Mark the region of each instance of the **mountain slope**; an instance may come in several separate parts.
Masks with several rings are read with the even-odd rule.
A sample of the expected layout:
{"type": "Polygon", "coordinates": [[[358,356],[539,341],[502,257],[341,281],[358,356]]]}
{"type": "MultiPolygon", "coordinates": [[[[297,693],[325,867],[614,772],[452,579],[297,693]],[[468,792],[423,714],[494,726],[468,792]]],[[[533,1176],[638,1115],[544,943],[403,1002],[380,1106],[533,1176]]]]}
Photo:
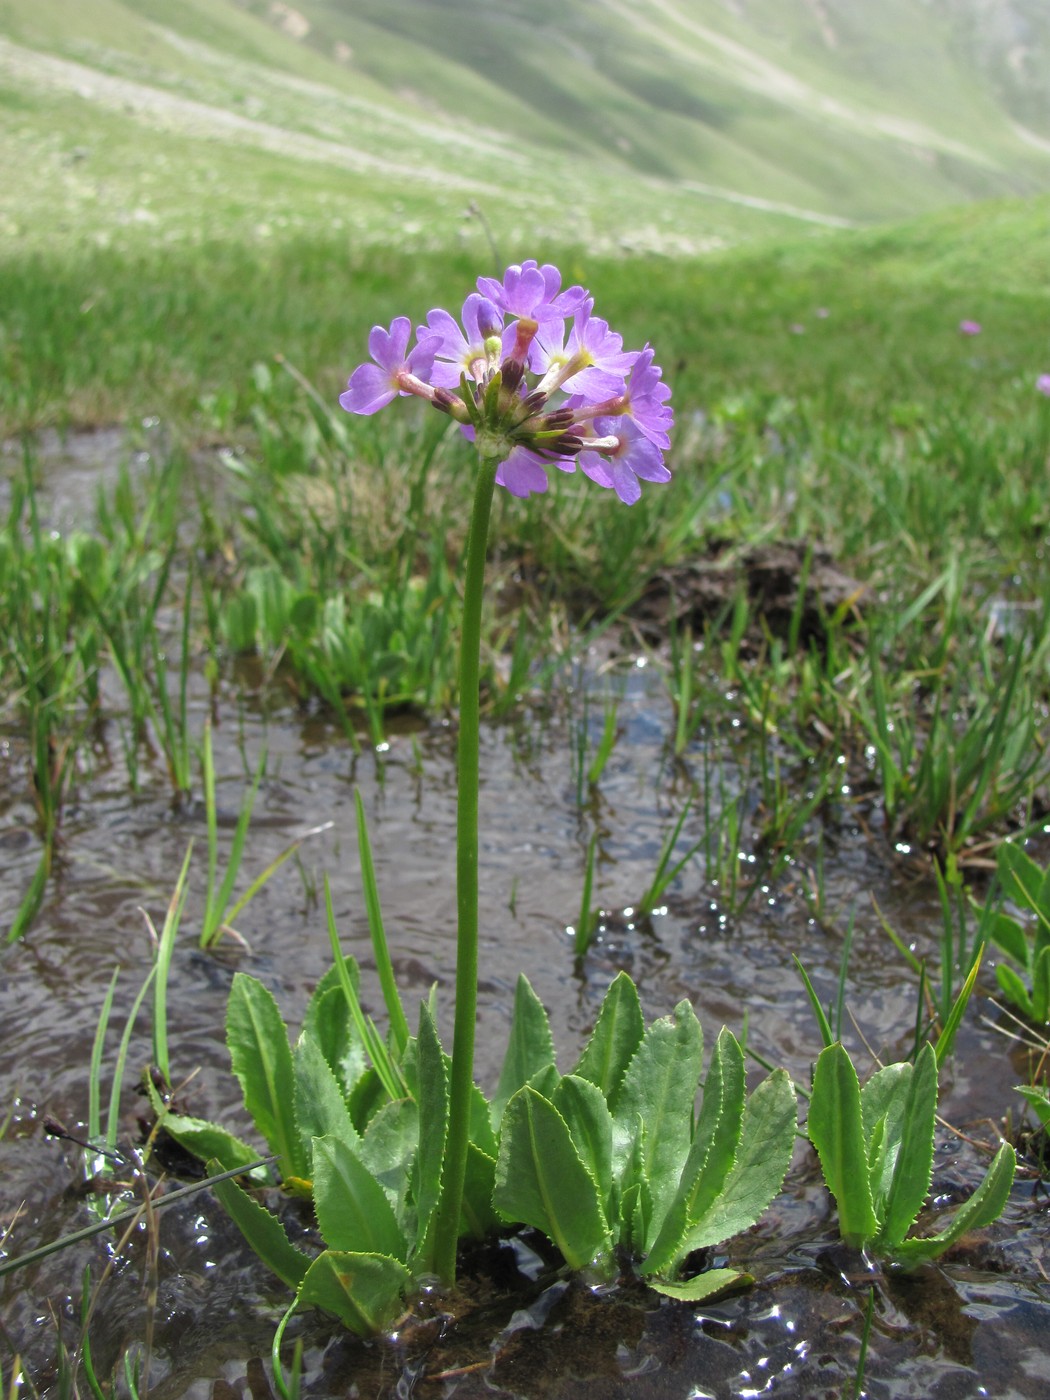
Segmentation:
{"type": "Polygon", "coordinates": [[[789,230],[902,217],[970,199],[1050,189],[1050,114],[1038,64],[1050,48],[1050,8],[1040,0],[708,0],[300,0],[296,6],[269,0],[0,0],[0,230],[31,244],[69,238],[255,236],[345,227],[359,240],[445,243],[457,237],[465,208],[479,206],[497,238],[514,239],[524,229],[565,242],[689,252],[789,230]]]}

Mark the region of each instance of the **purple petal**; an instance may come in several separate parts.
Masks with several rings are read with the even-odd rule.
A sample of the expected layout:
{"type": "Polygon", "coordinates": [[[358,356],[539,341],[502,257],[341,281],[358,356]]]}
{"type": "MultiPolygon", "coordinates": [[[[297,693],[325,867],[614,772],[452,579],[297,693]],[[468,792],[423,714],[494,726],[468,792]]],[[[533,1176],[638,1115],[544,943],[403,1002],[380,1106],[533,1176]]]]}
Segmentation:
{"type": "Polygon", "coordinates": [[[408,317],[398,317],[392,322],[389,332],[381,325],[375,325],[370,333],[368,343],[369,353],[376,364],[392,372],[396,369],[403,367],[409,338],[411,333],[411,323],[408,317]]]}
{"type": "Polygon", "coordinates": [[[542,459],[524,447],[516,447],[497,469],[495,480],[514,495],[521,498],[527,497],[532,493],[544,493],[548,488],[548,482],[542,459]]]}
{"type": "Polygon", "coordinates": [[[372,414],[389,404],[398,394],[399,390],[392,380],[389,372],[374,364],[364,364],[355,369],[349,380],[347,390],[340,395],[339,404],[349,412],[364,415],[372,414]]]}

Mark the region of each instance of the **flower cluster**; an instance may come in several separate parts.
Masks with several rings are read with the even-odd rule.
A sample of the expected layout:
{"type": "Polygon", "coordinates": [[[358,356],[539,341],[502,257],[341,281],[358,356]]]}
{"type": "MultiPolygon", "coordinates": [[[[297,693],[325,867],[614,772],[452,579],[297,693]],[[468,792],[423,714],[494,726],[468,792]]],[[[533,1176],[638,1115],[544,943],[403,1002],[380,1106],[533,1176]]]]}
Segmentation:
{"type": "Polygon", "coordinates": [[[631,505],[641,496],[640,480],[665,483],[671,476],[663,460],[673,422],[669,389],[648,345],[640,351],[624,351],[622,337],[593,313],[593,300],[582,286],[562,290],[558,268],[530,260],[508,268],[501,281],[483,276],[463,304],[460,322],[444,309],[432,309],[409,350],[411,322],[398,316],[388,329],[375,325],[368,340],[372,362],[357,367],[339,400],[344,410],[371,415],[401,395],[417,395],[457,420],[485,458],[500,461],[495,481],[520,498],[547,490],[547,465],[572,473],[577,464],[587,476],[631,505]]]}

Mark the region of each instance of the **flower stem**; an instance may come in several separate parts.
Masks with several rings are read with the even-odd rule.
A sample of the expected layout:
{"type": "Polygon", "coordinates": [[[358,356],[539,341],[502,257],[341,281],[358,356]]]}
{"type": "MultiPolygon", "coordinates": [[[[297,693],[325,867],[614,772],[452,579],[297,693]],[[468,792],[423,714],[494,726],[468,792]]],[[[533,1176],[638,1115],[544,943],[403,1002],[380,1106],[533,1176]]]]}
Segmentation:
{"type": "Polygon", "coordinates": [[[454,1283],[469,1133],[470,1102],[473,1078],[478,971],[478,826],[480,641],[488,531],[498,458],[480,459],[466,553],[459,684],[457,863],[457,901],[458,921],[454,1033],[451,1072],[449,1119],[440,1203],[437,1214],[434,1263],[437,1272],[446,1284],[454,1283]]]}

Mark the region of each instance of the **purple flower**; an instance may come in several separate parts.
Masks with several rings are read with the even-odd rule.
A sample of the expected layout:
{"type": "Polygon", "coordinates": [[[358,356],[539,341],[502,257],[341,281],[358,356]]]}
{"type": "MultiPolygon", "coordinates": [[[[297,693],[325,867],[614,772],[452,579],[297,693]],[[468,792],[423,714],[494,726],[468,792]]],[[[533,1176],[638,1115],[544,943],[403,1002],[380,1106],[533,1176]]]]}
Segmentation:
{"type": "Polygon", "coordinates": [[[576,285],[560,294],[561,274],[557,268],[549,264],[539,267],[534,259],[530,259],[521,264],[508,267],[501,282],[489,277],[478,277],[477,289],[508,315],[530,318],[539,322],[566,318],[574,314],[586,298],[586,290],[576,285]]]}
{"type": "Polygon", "coordinates": [[[625,377],[637,358],[637,352],[623,352],[622,336],[610,330],[607,322],[591,315],[592,302],[587,300],[576,316],[565,345],[563,331],[552,325],[542,327],[533,344],[529,367],[544,376],[538,388],[547,394],[561,388],[592,402],[622,393],[625,386],[625,377]]]}
{"type": "Polygon", "coordinates": [[[410,354],[406,354],[412,324],[408,317],[397,317],[388,331],[378,324],[371,329],[368,345],[374,364],[362,364],[356,368],[338,402],[349,412],[365,415],[373,414],[388,404],[400,394],[422,393],[428,397],[426,381],[431,374],[435,352],[441,342],[435,335],[420,339],[410,354]]]}
{"type": "Polygon", "coordinates": [[[1050,373],[1046,374],[1041,374],[1036,381],[1036,390],[1040,393],[1050,397],[1050,373]]]}
{"type": "Polygon", "coordinates": [[[437,337],[438,345],[434,352],[435,362],[429,381],[436,386],[452,389],[458,388],[463,372],[471,379],[478,380],[489,363],[485,343],[490,337],[502,335],[503,317],[491,300],[477,293],[472,293],[462,305],[462,329],[448,311],[438,308],[430,311],[426,325],[419,328],[417,335],[421,343],[428,337],[437,337]]]}
{"type": "Polygon", "coordinates": [[[634,504],[641,496],[640,479],[655,482],[665,482],[671,480],[671,474],[664,464],[662,454],[631,418],[596,418],[594,428],[602,437],[592,451],[588,443],[578,457],[580,468],[599,485],[613,489],[624,504],[634,504]]]}
{"type": "Polygon", "coordinates": [[[969,336],[975,336],[980,334],[982,330],[980,323],[974,320],[968,319],[964,319],[959,324],[959,332],[964,335],[969,336]]]}

